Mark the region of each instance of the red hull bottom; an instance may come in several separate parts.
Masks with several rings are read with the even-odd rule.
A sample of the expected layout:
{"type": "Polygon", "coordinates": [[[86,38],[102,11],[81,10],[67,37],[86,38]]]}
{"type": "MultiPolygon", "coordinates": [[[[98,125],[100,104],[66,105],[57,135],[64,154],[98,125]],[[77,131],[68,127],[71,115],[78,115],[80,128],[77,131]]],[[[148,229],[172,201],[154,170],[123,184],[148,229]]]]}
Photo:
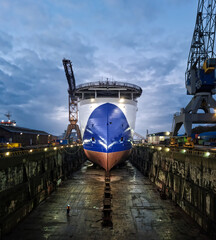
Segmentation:
{"type": "Polygon", "coordinates": [[[124,161],[130,155],[131,151],[132,150],[127,150],[118,152],[114,152],[110,153],[99,152],[87,150],[84,149],[84,151],[88,159],[94,163],[95,163],[102,167],[107,171],[108,171],[113,167],[119,163],[124,161]]]}

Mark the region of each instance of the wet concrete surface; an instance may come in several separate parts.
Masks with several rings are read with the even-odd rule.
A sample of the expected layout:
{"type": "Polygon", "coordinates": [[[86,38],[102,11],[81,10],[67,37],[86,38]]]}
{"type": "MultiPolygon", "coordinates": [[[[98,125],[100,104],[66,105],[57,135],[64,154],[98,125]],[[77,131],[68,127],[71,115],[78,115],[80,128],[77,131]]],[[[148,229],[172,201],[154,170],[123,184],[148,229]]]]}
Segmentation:
{"type": "Polygon", "coordinates": [[[102,227],[102,217],[104,189],[105,185],[104,180],[105,173],[103,169],[95,169],[88,160],[84,165],[81,170],[73,174],[71,179],[65,182],[44,202],[39,206],[15,228],[13,232],[3,238],[5,240],[43,240],[47,239],[51,240],[80,239],[122,239],[170,240],[168,239],[176,240],[180,239],[189,240],[194,240],[209,239],[206,235],[193,220],[184,213],[180,208],[176,206],[169,200],[162,200],[155,186],[127,161],[124,166],[111,170],[112,215],[113,227],[102,227]],[[65,211],[68,203],[71,207],[70,215],[68,217],[65,211]]]}

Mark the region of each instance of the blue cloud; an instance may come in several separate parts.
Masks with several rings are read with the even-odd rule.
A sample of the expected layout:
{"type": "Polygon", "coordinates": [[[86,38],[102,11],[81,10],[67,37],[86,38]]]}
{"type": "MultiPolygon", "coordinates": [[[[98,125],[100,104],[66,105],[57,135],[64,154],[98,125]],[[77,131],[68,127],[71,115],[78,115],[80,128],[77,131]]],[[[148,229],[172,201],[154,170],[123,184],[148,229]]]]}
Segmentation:
{"type": "Polygon", "coordinates": [[[12,36],[11,36],[8,34],[4,32],[0,31],[0,53],[5,54],[6,54],[10,51],[11,51],[13,47],[12,44],[12,36]]]}

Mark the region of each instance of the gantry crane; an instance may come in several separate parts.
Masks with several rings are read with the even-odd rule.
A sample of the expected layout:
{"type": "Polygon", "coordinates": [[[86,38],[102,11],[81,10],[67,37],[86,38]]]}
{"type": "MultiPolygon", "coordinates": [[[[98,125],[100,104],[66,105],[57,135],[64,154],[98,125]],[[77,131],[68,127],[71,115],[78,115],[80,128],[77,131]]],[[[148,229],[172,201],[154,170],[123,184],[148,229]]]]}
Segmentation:
{"type": "Polygon", "coordinates": [[[181,109],[181,113],[177,115],[174,115],[172,132],[173,136],[177,136],[179,130],[183,123],[188,140],[185,146],[193,146],[191,139],[192,123],[216,123],[216,116],[212,109],[216,109],[216,102],[212,95],[216,93],[216,73],[215,69],[216,65],[215,46],[215,38],[216,16],[216,0],[199,0],[196,21],[189,54],[185,76],[185,82],[188,95],[193,95],[193,97],[186,107],[181,109]],[[199,110],[204,111],[201,114],[199,110]]]}
{"type": "Polygon", "coordinates": [[[68,82],[69,87],[68,91],[69,97],[69,122],[66,133],[64,138],[67,139],[69,139],[72,131],[73,129],[76,131],[78,140],[81,140],[81,135],[79,127],[77,123],[78,121],[78,100],[75,94],[76,90],[76,86],[75,79],[72,67],[71,61],[67,59],[64,59],[62,60],[65,72],[66,77],[68,82]]]}

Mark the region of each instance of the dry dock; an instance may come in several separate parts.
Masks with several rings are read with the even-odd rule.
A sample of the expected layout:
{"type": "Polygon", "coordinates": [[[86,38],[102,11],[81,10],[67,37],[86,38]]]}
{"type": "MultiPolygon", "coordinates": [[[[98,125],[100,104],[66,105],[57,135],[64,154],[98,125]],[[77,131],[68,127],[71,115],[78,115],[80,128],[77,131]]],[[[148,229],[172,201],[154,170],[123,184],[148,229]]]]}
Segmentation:
{"type": "Polygon", "coordinates": [[[104,186],[104,170],[94,168],[91,163],[87,161],[80,170],[72,174],[72,178],[64,183],[43,202],[26,217],[22,222],[17,225],[11,233],[3,238],[5,240],[23,240],[27,239],[36,240],[48,239],[52,240],[73,239],[146,239],[154,239],[158,240],[163,239],[198,239],[209,239],[196,223],[189,217],[178,207],[173,204],[170,200],[162,200],[154,184],[153,184],[128,162],[120,168],[113,169],[111,172],[111,179],[112,208],[112,219],[113,227],[102,227],[102,218],[104,186]],[[68,203],[71,207],[70,215],[68,217],[65,210],[68,203]]]}

